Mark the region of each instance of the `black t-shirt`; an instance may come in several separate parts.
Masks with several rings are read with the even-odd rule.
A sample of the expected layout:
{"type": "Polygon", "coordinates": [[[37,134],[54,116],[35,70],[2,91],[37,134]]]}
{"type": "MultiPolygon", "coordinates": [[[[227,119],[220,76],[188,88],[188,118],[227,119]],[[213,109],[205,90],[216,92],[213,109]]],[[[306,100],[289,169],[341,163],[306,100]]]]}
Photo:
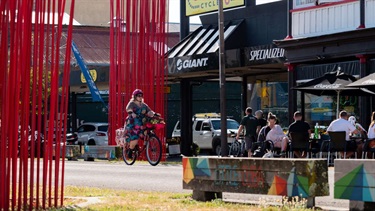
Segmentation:
{"type": "Polygon", "coordinates": [[[259,126],[260,125],[258,119],[254,116],[250,114],[246,116],[242,119],[240,124],[244,126],[245,128],[245,136],[256,136],[256,132],[257,126],[259,126]]]}
{"type": "Polygon", "coordinates": [[[310,126],[307,122],[300,120],[294,122],[289,126],[288,133],[293,132],[304,132],[308,133],[309,129],[310,131],[310,126]]]}
{"type": "Polygon", "coordinates": [[[263,118],[259,119],[258,120],[260,124],[261,128],[267,125],[267,120],[263,118]]]}

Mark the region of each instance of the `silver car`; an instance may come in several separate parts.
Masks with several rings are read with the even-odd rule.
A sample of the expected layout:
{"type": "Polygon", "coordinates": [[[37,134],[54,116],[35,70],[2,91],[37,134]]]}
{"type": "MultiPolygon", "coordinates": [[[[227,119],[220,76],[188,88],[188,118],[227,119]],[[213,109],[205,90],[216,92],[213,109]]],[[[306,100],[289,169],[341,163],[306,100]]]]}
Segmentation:
{"type": "Polygon", "coordinates": [[[80,145],[97,145],[101,146],[105,145],[106,147],[108,144],[108,123],[100,122],[86,122],[88,123],[84,123],[78,127],[76,133],[78,137],[76,143],[80,145]]]}

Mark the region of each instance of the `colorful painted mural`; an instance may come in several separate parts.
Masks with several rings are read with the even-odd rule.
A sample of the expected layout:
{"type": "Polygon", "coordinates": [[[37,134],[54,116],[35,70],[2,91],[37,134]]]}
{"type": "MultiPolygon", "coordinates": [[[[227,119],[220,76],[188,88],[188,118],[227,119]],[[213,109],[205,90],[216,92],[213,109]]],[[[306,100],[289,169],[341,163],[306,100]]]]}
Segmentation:
{"type": "Polygon", "coordinates": [[[335,173],[334,194],[334,198],[341,199],[346,199],[358,201],[375,202],[375,160],[335,160],[335,173]]]}
{"type": "Polygon", "coordinates": [[[183,158],[183,185],[184,189],[191,189],[201,191],[249,193],[274,195],[310,197],[319,196],[329,196],[328,169],[324,159],[271,159],[250,158],[252,159],[234,158],[190,157],[192,158],[183,158]]]}

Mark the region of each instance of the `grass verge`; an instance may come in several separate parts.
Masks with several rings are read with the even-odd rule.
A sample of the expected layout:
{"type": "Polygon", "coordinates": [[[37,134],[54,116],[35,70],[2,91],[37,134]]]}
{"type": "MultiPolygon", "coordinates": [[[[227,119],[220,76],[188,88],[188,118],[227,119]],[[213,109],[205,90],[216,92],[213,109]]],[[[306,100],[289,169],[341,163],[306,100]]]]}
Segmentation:
{"type": "Polygon", "coordinates": [[[180,210],[195,210],[199,211],[212,210],[232,210],[236,211],[243,210],[266,211],[277,211],[281,210],[285,211],[300,210],[312,210],[310,209],[303,208],[304,206],[299,203],[287,204],[282,207],[269,206],[261,203],[258,205],[254,205],[238,203],[223,202],[220,198],[209,202],[199,202],[192,199],[191,194],[176,193],[156,192],[130,191],[93,188],[85,187],[77,187],[69,186],[65,188],[65,196],[64,203],[65,207],[49,210],[76,210],[99,211],[103,210],[108,211],[127,210],[131,211],[136,210],[167,210],[175,211],[180,210]]]}

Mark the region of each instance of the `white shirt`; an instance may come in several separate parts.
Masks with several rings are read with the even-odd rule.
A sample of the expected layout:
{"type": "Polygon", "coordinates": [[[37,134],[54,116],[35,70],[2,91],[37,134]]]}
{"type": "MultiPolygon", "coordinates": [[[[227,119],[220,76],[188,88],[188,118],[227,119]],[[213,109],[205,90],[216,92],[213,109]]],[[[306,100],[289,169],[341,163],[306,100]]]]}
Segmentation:
{"type": "Polygon", "coordinates": [[[371,127],[369,127],[368,132],[368,138],[371,139],[375,138],[375,124],[371,127]]]}
{"type": "Polygon", "coordinates": [[[327,131],[333,131],[331,132],[340,131],[345,131],[346,133],[346,140],[350,140],[350,136],[349,138],[350,133],[357,129],[355,127],[355,126],[348,121],[342,118],[340,118],[331,122],[327,129],[327,131]]]}
{"type": "Polygon", "coordinates": [[[286,136],[283,131],[280,125],[276,124],[275,124],[273,128],[267,133],[266,140],[272,140],[273,142],[277,142],[282,141],[283,138],[286,137],[286,136]]]}

